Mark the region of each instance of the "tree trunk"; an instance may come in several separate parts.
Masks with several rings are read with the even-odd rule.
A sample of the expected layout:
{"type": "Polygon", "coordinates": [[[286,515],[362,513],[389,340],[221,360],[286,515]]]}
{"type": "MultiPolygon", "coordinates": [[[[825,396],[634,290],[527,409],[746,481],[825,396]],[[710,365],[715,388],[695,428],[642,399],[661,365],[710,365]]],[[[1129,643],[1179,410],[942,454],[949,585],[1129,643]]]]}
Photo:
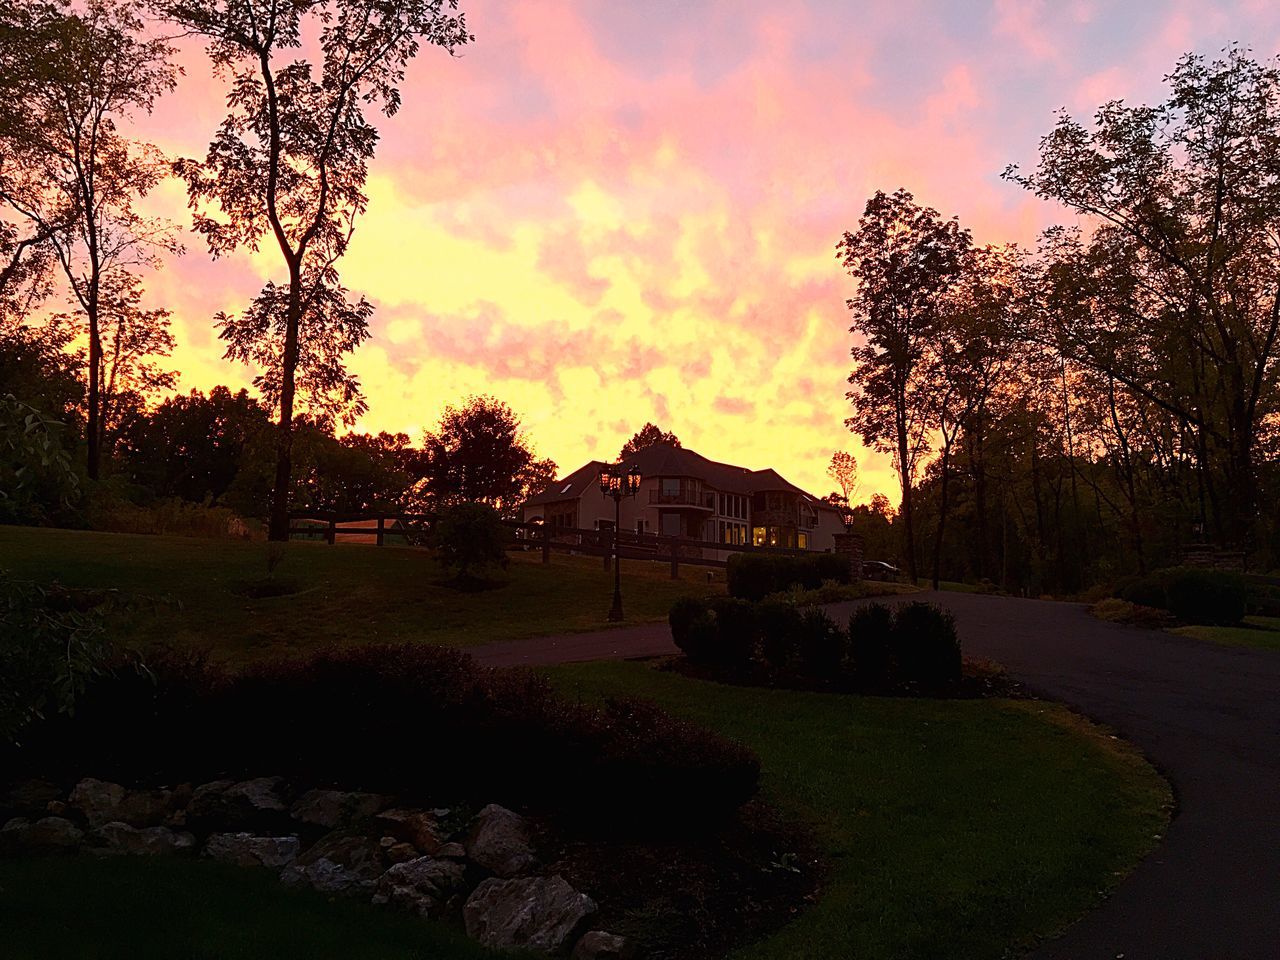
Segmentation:
{"type": "Polygon", "coordinates": [[[940,589],[940,562],[948,510],[949,462],[950,442],[944,442],[941,458],[941,464],[939,518],[934,541],[932,563],[932,587],[935,591],[940,589]]]}
{"type": "Polygon", "coordinates": [[[276,461],[276,472],[273,490],[268,535],[271,541],[286,541],[289,537],[289,500],[291,489],[292,422],[295,391],[295,374],[298,357],[302,291],[299,265],[291,263],[286,335],[281,367],[280,400],[280,412],[277,432],[276,461]]]}
{"type": "Polygon", "coordinates": [[[904,526],[907,573],[911,583],[916,584],[918,580],[913,520],[911,471],[908,465],[908,441],[904,430],[899,433],[899,470],[902,495],[901,506],[901,514],[904,526]]]}
{"type": "Polygon", "coordinates": [[[87,310],[89,325],[89,348],[88,367],[89,381],[87,419],[87,476],[96,482],[100,476],[101,442],[101,372],[103,353],[99,324],[99,305],[98,284],[96,278],[90,282],[87,310]]]}

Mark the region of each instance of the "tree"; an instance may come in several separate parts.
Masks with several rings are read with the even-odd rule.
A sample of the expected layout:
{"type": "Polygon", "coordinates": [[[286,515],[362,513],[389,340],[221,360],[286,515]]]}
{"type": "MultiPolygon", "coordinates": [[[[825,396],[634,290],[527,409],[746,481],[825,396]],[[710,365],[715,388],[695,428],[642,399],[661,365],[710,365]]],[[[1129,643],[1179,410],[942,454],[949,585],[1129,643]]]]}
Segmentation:
{"type": "Polygon", "coordinates": [[[376,106],[388,117],[397,112],[405,68],[423,42],[451,51],[470,40],[463,17],[454,15],[457,0],[153,0],[166,16],[207,39],[207,56],[229,84],[229,110],[202,163],[185,159],[178,166],[195,213],[195,226],[215,257],[243,248],[255,249],[269,235],[281,253],[287,278],[283,284],[269,283],[242,319],[219,318],[229,355],[259,363],[279,419],[269,536],[273,539],[287,539],[294,407],[299,386],[315,398],[334,391],[347,407],[355,401],[359,386],[346,373],[342,357],[366,337],[370,305],[363,299],[353,303],[339,283],[336,267],[368,202],[363,189],[379,135],[365,113],[376,106]],[[317,33],[318,66],[300,55],[312,32],[317,33]]]}
{"type": "Polygon", "coordinates": [[[462,407],[447,405],[435,432],[426,432],[417,472],[421,478],[420,493],[432,510],[459,503],[483,503],[499,511],[504,517],[515,517],[521,503],[555,476],[556,466],[551,460],[538,460],[522,429],[519,418],[508,405],[492,397],[472,395],[462,407]]]}
{"type": "Polygon", "coordinates": [[[620,452],[619,459],[624,459],[648,447],[659,444],[666,444],[677,448],[681,447],[681,442],[673,432],[664,432],[661,428],[650,422],[649,421],[625,443],[620,452]]]}
{"type": "Polygon", "coordinates": [[[856,293],[846,302],[854,318],[850,331],[863,340],[851,350],[855,366],[849,378],[853,414],[845,423],[875,449],[892,454],[900,482],[907,572],[913,583],[917,578],[912,492],[921,458],[928,448],[932,419],[933,391],[925,376],[924,360],[929,341],[936,331],[942,298],[957,278],[971,239],[954,218],[945,221],[934,209],[919,206],[909,192],[901,188],[890,196],[878,190],[868,201],[856,232],[845,232],[835,251],[846,271],[857,280],[856,293]]]}
{"type": "Polygon", "coordinates": [[[1037,325],[1028,332],[1059,350],[1067,361],[1101,372],[1129,392],[1175,416],[1190,431],[1215,528],[1224,542],[1247,544],[1258,517],[1258,451],[1276,425],[1280,309],[1280,59],[1260,63],[1233,46],[1215,61],[1188,54],[1168,77],[1169,99],[1155,106],[1129,106],[1117,100],[1098,108],[1091,130],[1064,113],[1041,143],[1037,168],[1027,175],[1010,166],[1007,178],[1090,218],[1091,233],[1057,228],[1042,241],[1043,302],[1037,325]]]}
{"type": "Polygon", "coordinates": [[[838,485],[838,495],[834,492],[825,499],[839,509],[847,528],[851,501],[858,488],[858,465],[855,457],[847,452],[838,451],[833,454],[827,469],[828,476],[838,485]]]}
{"type": "Polygon", "coordinates": [[[0,19],[0,96],[9,106],[0,120],[0,198],[12,212],[32,224],[32,233],[9,244],[20,251],[25,243],[50,249],[67,282],[72,300],[85,319],[88,345],[87,467],[90,478],[98,478],[101,458],[104,290],[111,284],[128,286],[127,274],[140,267],[155,267],[161,252],[179,250],[167,222],[143,216],[134,205],[164,177],[168,169],[156,147],[127,139],[119,128],[135,111],[150,111],[158,98],[175,86],[176,69],[171,62],[173,48],[163,40],[142,38],[139,7],[130,0],[89,0],[76,13],[67,13],[60,2],[28,2],[8,7],[0,19]]]}

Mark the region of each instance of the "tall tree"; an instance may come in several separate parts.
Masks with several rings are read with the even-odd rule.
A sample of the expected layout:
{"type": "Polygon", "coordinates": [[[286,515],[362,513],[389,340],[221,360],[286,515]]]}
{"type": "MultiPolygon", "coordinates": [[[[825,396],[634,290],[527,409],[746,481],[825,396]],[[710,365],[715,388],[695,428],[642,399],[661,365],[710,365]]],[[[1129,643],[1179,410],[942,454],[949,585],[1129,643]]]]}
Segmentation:
{"type": "Polygon", "coordinates": [[[425,434],[419,470],[422,497],[432,509],[467,502],[485,503],[506,516],[514,518],[520,504],[555,478],[556,466],[553,461],[538,459],[522,428],[519,418],[508,405],[492,397],[472,396],[461,406],[447,405],[437,429],[425,434]]]}
{"type": "Polygon", "coordinates": [[[658,426],[650,422],[649,421],[625,443],[620,452],[619,458],[624,459],[647,447],[659,444],[665,444],[675,447],[681,447],[681,442],[674,432],[664,431],[658,426]]]}
{"type": "Polygon", "coordinates": [[[0,115],[0,198],[12,212],[34,225],[27,238],[50,248],[70,288],[71,299],[84,319],[88,343],[87,468],[90,478],[98,478],[101,458],[104,288],[137,268],[157,266],[161,252],[178,250],[167,222],[143,216],[134,205],[167,174],[167,167],[156,147],[128,139],[120,128],[137,111],[150,111],[157,99],[175,86],[176,68],[171,61],[173,48],[163,40],[144,38],[139,6],[131,0],[89,0],[71,12],[61,2],[26,2],[7,7],[0,17],[0,96],[10,107],[0,115]]]}
{"type": "Polygon", "coordinates": [[[1091,129],[1064,113],[1041,143],[1037,168],[1026,175],[1011,167],[1005,175],[1031,191],[1090,217],[1091,233],[1056,229],[1043,243],[1046,293],[1039,334],[1071,361],[1099,371],[1136,395],[1176,416],[1194,432],[1221,540],[1247,544],[1258,515],[1257,454],[1276,412],[1280,346],[1280,59],[1260,63],[1235,46],[1216,60],[1186,55],[1168,78],[1169,98],[1156,106],[1130,106],[1115,100],[1098,109],[1091,129]]]}
{"type": "Polygon", "coordinates": [[[256,249],[268,235],[279,249],[287,276],[283,284],[269,284],[242,319],[219,318],[230,356],[260,363],[279,417],[269,536],[287,539],[294,407],[299,385],[318,397],[333,391],[348,405],[358,396],[358,384],[346,374],[342,356],[365,338],[371,307],[362,299],[354,303],[339,283],[336,265],[348,247],[357,219],[367,206],[364,186],[379,134],[365,114],[376,107],[389,117],[397,111],[405,68],[424,42],[452,51],[471,39],[454,0],[153,0],[166,16],[208,39],[207,52],[217,72],[229,82],[228,112],[202,163],[186,159],[177,168],[187,183],[196,226],[215,257],[243,248],[256,249]],[[306,49],[317,50],[318,64],[303,55],[306,49]]]}
{"type": "Polygon", "coordinates": [[[833,492],[825,499],[839,510],[847,529],[851,518],[852,500],[859,486],[857,460],[851,453],[838,451],[833,454],[827,469],[827,475],[836,483],[838,490],[833,492]]]}
{"type": "Polygon", "coordinates": [[[849,378],[853,414],[845,423],[873,448],[893,455],[902,494],[900,514],[904,530],[906,570],[913,583],[918,577],[912,496],[914,482],[933,427],[933,393],[924,375],[926,350],[937,326],[942,299],[958,277],[971,237],[954,219],[943,219],[935,209],[919,206],[909,192],[901,188],[891,195],[878,190],[868,201],[856,232],[845,232],[835,251],[845,270],[858,281],[855,295],[846,301],[853,318],[850,331],[862,340],[851,350],[855,366],[849,378]]]}

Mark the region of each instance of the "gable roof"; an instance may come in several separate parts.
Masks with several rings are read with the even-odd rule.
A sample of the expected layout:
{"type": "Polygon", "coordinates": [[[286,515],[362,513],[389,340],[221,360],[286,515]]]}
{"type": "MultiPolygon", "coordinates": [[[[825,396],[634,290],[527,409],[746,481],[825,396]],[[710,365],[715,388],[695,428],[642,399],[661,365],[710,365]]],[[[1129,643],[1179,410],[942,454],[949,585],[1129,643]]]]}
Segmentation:
{"type": "MultiPolygon", "coordinates": [[[[636,465],[642,476],[690,477],[700,479],[720,491],[745,495],[768,491],[787,491],[797,493],[817,508],[835,509],[824,501],[793,485],[772,469],[754,470],[708,459],[690,449],[659,442],[642,449],[624,460],[627,466],[636,465]]],[[[564,478],[557,481],[526,501],[527,507],[579,498],[597,479],[604,462],[593,460],[564,478]]]]}

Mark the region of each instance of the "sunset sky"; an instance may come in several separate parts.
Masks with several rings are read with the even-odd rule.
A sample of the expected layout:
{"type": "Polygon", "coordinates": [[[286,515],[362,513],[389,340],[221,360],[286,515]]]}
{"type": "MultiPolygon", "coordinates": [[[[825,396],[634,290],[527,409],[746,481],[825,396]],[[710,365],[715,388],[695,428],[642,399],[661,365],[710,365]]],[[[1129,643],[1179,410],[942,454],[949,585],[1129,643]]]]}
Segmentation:
{"type": "MultiPolygon", "coordinates": [[[[371,406],[357,429],[422,432],[448,403],[471,393],[491,393],[515,407],[539,450],[568,472],[592,457],[611,457],[635,429],[652,419],[704,455],[753,467],[770,466],[818,494],[832,489],[825,466],[837,448],[856,453],[864,475],[858,499],[895,487],[889,459],[866,451],[844,428],[850,338],[844,300],[852,288],[833,256],[871,191],[906,186],[920,200],[961,219],[979,242],[1028,241],[1062,214],[998,178],[1008,162],[1030,163],[1059,106],[1082,116],[1108,98],[1151,101],[1161,97],[1161,79],[1184,51],[1212,53],[1234,39],[1269,57],[1280,48],[1280,5],[1271,0],[1160,2],[983,1],[776,3],[599,0],[581,3],[462,0],[475,40],[457,58],[426,48],[409,70],[401,113],[379,123],[383,137],[368,188],[372,203],[340,268],[345,284],[375,302],[374,339],[351,358],[371,406]]],[[[240,311],[268,278],[283,278],[277,250],[211,261],[198,237],[187,236],[187,253],[148,281],[150,304],[173,310],[182,389],[249,383],[253,372],[224,362],[211,318],[218,310],[240,311]]],[[[201,157],[223,113],[223,90],[193,46],[179,87],[138,130],[173,155],[201,157]]],[[[183,187],[170,181],[147,206],[189,226],[183,187]]]]}

